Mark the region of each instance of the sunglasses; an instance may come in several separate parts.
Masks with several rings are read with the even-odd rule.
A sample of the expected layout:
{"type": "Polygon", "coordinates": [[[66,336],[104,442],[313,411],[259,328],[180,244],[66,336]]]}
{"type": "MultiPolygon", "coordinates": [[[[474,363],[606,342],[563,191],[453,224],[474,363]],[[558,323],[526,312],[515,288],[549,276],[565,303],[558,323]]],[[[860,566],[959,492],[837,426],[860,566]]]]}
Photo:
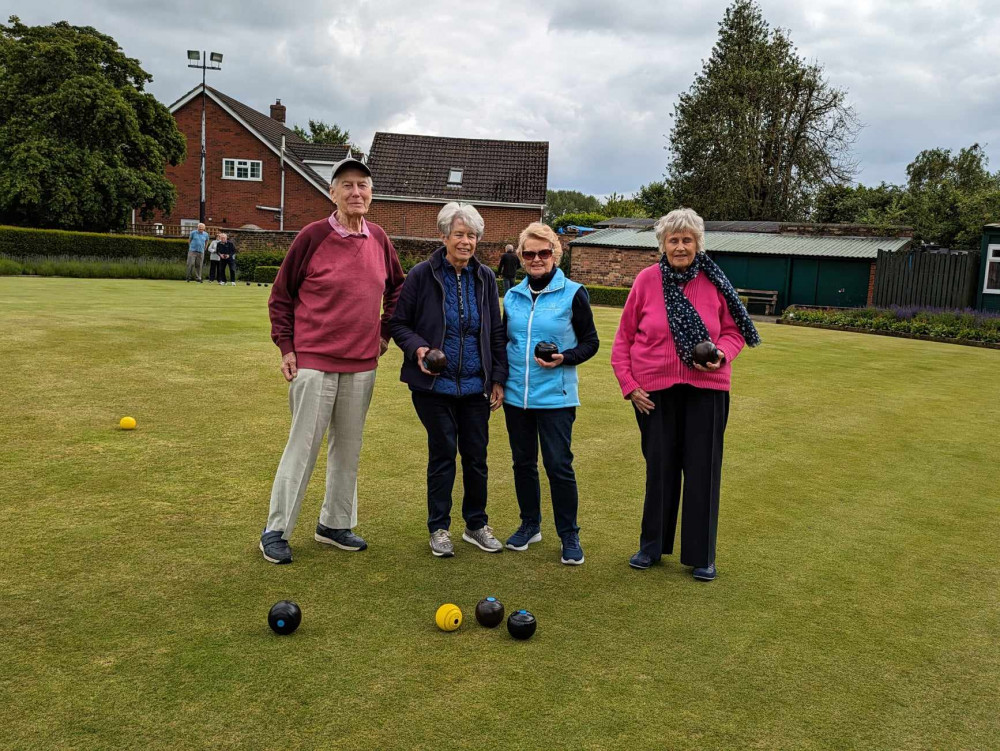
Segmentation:
{"type": "Polygon", "coordinates": [[[542,260],[547,260],[553,256],[553,249],[544,249],[539,251],[529,251],[525,250],[521,252],[522,258],[526,261],[532,261],[537,257],[542,260]]]}

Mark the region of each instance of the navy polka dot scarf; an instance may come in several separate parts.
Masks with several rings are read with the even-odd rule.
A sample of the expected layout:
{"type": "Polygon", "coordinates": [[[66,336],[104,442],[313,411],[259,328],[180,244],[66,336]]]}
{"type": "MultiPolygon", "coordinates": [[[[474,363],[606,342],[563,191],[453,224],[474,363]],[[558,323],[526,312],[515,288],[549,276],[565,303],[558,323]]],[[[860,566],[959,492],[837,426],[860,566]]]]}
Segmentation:
{"type": "Polygon", "coordinates": [[[760,337],[746,309],[740,300],[734,288],[718,265],[703,252],[698,252],[688,269],[676,272],[669,264],[665,254],[661,256],[659,263],[669,326],[679,358],[689,368],[694,368],[693,349],[697,344],[710,339],[709,333],[700,315],[682,291],[680,285],[692,281],[701,270],[725,298],[729,311],[748,346],[754,347],[760,344],[760,337]]]}

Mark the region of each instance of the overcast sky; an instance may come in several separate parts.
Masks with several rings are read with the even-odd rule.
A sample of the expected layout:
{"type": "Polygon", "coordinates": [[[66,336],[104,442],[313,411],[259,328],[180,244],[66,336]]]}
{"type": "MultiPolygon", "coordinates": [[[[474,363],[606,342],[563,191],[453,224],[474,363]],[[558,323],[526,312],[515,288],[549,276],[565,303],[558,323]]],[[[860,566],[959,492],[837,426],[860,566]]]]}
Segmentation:
{"type": "MultiPolygon", "coordinates": [[[[265,113],[277,97],[287,106],[288,123],[305,125],[309,118],[339,123],[366,150],[375,131],[550,141],[549,187],[599,194],[628,193],[664,174],[673,104],[709,54],[728,0],[630,0],[626,3],[589,0],[483,0],[479,2],[385,0],[268,2],[257,0],[14,0],[12,10],[28,25],[63,20],[107,32],[155,78],[149,89],[167,105],[200,82],[200,72],[185,67],[188,47],[224,52],[223,71],[209,73],[209,84],[265,113]]],[[[761,0],[770,25],[787,28],[802,55],[823,65],[832,84],[845,89],[864,127],[854,148],[862,183],[904,182],[906,164],[923,148],[986,144],[994,170],[1000,169],[1000,57],[994,40],[1000,37],[1000,3],[983,0],[761,0]]]]}

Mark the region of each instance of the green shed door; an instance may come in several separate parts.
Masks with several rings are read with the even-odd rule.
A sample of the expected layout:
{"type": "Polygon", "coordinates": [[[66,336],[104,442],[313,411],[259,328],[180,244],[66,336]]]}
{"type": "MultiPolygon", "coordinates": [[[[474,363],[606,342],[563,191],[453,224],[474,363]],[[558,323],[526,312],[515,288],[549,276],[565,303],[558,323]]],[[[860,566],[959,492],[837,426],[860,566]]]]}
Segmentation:
{"type": "Polygon", "coordinates": [[[814,258],[793,258],[792,263],[792,274],[788,305],[806,305],[811,306],[816,304],[816,296],[817,280],[819,269],[819,260],[814,258]]]}
{"type": "Polygon", "coordinates": [[[867,296],[871,265],[869,261],[844,261],[821,259],[819,265],[816,299],[816,305],[838,307],[864,307],[867,303],[867,296]]]}
{"type": "Polygon", "coordinates": [[[787,304],[785,297],[788,268],[791,258],[776,256],[747,256],[747,283],[740,286],[750,289],[772,291],[778,292],[778,301],[777,312],[781,311],[787,304]]]}
{"type": "Polygon", "coordinates": [[[711,255],[735,288],[745,288],[749,286],[746,284],[747,272],[747,260],[746,256],[724,253],[716,253],[711,255]]]}

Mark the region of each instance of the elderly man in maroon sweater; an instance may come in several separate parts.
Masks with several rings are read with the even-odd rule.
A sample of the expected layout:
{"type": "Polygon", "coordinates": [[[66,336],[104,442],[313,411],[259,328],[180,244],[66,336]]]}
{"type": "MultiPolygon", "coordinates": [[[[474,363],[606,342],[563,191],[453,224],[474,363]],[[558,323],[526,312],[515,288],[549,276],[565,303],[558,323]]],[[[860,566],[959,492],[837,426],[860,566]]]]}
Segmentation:
{"type": "Polygon", "coordinates": [[[367,548],[366,542],[352,531],[357,522],[357,475],[364,423],[371,398],[379,358],[386,350],[390,336],[387,327],[403,283],[403,272],[395,249],[383,229],[364,220],[372,199],[371,172],[364,163],[347,158],[334,168],[330,192],[337,209],[329,218],[308,225],[296,237],[273,284],[269,302],[272,338],[282,352],[282,374],[290,383],[289,398],[292,415],[290,434],[273,483],[267,524],[259,545],[265,559],[273,563],[291,563],[289,540],[325,433],[329,430],[326,492],[314,540],[353,552],[367,548]]]}

